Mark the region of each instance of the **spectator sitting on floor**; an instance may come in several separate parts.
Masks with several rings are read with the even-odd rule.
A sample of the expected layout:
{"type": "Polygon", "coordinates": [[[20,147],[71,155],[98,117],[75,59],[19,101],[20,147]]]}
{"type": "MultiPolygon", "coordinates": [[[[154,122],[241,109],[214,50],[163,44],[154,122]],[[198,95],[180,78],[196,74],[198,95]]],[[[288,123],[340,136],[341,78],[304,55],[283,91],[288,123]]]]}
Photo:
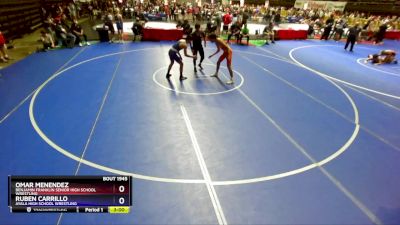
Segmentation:
{"type": "Polygon", "coordinates": [[[250,38],[249,33],[249,29],[247,28],[247,24],[244,24],[244,28],[243,28],[239,37],[239,42],[242,43],[242,40],[244,36],[247,40],[247,45],[249,45],[249,40],[250,38]]]}
{"type": "Polygon", "coordinates": [[[131,27],[133,34],[133,41],[135,41],[136,37],[136,36],[140,35],[140,37],[143,33],[143,29],[145,22],[146,21],[142,21],[138,18],[140,17],[136,17],[136,19],[134,23],[133,24],[132,29],[131,27]]]}
{"type": "Polygon", "coordinates": [[[236,23],[231,25],[230,30],[230,34],[229,32],[227,41],[228,45],[232,36],[236,36],[235,37],[237,41],[237,43],[239,43],[241,27],[239,22],[236,23]]]}
{"type": "Polygon", "coordinates": [[[82,37],[85,41],[86,46],[91,44],[87,41],[87,36],[88,35],[84,34],[82,27],[78,24],[77,20],[74,20],[72,24],[70,29],[73,35],[76,37],[75,44],[79,44],[77,45],[82,46],[82,37]]]}
{"type": "Polygon", "coordinates": [[[6,39],[4,37],[0,29],[0,57],[1,62],[8,62],[9,57],[7,53],[6,39]]]}
{"type": "Polygon", "coordinates": [[[393,50],[383,50],[378,54],[368,55],[368,59],[364,61],[366,64],[369,60],[370,62],[376,65],[385,64],[395,63],[396,64],[398,63],[395,57],[396,57],[396,52],[393,50]]]}
{"type": "Polygon", "coordinates": [[[268,25],[264,28],[263,32],[263,36],[266,38],[266,42],[267,46],[269,44],[268,41],[271,40],[271,43],[275,43],[274,38],[274,33],[273,28],[274,26],[271,20],[268,25]]]}
{"type": "Polygon", "coordinates": [[[41,36],[40,38],[43,44],[43,49],[40,51],[47,51],[49,49],[55,48],[55,46],[53,38],[51,34],[46,32],[47,31],[43,30],[41,32],[41,36]]]}
{"type": "Polygon", "coordinates": [[[69,20],[65,14],[64,13],[61,17],[61,25],[68,31],[69,31],[72,23],[73,22],[69,20]]]}
{"type": "Polygon", "coordinates": [[[62,22],[58,20],[56,23],[55,31],[57,40],[63,45],[69,48],[73,48],[75,43],[76,37],[71,33],[66,30],[61,23],[62,22]]]}
{"type": "Polygon", "coordinates": [[[45,30],[47,31],[45,32],[49,32],[54,38],[55,32],[54,34],[54,29],[56,25],[54,22],[54,21],[50,15],[49,15],[46,20],[43,21],[43,25],[45,30]]]}

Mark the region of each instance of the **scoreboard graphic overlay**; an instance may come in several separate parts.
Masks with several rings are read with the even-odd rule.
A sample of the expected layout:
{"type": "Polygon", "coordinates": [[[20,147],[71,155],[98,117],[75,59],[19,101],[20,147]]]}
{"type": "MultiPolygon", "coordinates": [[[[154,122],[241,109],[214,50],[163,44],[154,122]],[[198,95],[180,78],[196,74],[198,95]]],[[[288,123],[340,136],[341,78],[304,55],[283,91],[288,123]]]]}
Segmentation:
{"type": "Polygon", "coordinates": [[[66,213],[70,212],[79,213],[129,213],[132,202],[132,178],[129,176],[8,176],[9,190],[8,204],[12,213],[38,213],[47,212],[66,213]]]}

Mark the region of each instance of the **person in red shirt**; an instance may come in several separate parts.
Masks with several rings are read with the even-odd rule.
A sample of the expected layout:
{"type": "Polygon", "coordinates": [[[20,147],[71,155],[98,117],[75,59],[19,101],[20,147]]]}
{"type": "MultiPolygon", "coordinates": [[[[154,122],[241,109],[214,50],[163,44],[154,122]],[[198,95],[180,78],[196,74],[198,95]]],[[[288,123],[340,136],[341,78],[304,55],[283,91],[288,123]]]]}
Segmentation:
{"type": "Polygon", "coordinates": [[[0,56],[0,60],[3,62],[8,62],[9,57],[7,53],[6,39],[4,37],[1,31],[0,32],[0,51],[1,55],[0,56]]]}
{"type": "Polygon", "coordinates": [[[229,25],[232,21],[232,17],[229,11],[228,13],[226,13],[223,17],[223,32],[227,32],[226,33],[228,32],[229,25]]]}

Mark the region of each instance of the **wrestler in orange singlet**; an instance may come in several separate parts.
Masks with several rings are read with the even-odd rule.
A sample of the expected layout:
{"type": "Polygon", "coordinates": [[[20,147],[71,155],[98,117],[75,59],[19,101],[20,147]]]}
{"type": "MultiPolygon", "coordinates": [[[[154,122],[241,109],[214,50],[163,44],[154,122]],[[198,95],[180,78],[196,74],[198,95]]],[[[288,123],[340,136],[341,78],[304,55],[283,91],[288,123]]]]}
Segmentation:
{"type": "Polygon", "coordinates": [[[214,75],[211,76],[213,77],[218,77],[218,72],[220,67],[220,63],[225,59],[227,60],[227,65],[230,75],[230,80],[225,83],[230,85],[234,83],[233,79],[232,62],[232,50],[223,40],[219,38],[214,34],[210,34],[208,37],[208,38],[211,42],[215,42],[217,47],[217,51],[213,54],[208,57],[210,58],[217,54],[221,49],[223,50],[223,54],[219,57],[217,64],[216,71],[214,75]]]}

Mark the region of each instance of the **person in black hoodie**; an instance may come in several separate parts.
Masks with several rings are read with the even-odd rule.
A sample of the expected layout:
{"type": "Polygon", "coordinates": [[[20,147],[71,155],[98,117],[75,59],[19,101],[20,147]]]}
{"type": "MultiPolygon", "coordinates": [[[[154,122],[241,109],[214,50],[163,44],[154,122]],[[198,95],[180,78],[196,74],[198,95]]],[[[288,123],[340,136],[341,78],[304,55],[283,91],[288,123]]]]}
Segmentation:
{"type": "Polygon", "coordinates": [[[382,43],[383,40],[387,29],[388,28],[387,25],[389,23],[385,22],[379,27],[379,28],[378,32],[376,34],[375,39],[376,37],[375,42],[375,44],[379,44],[382,43]]]}
{"type": "Polygon", "coordinates": [[[328,40],[330,32],[331,32],[333,24],[334,24],[334,16],[333,14],[330,16],[331,17],[326,20],[325,25],[324,31],[320,39],[323,40],[323,39],[328,40]]]}

